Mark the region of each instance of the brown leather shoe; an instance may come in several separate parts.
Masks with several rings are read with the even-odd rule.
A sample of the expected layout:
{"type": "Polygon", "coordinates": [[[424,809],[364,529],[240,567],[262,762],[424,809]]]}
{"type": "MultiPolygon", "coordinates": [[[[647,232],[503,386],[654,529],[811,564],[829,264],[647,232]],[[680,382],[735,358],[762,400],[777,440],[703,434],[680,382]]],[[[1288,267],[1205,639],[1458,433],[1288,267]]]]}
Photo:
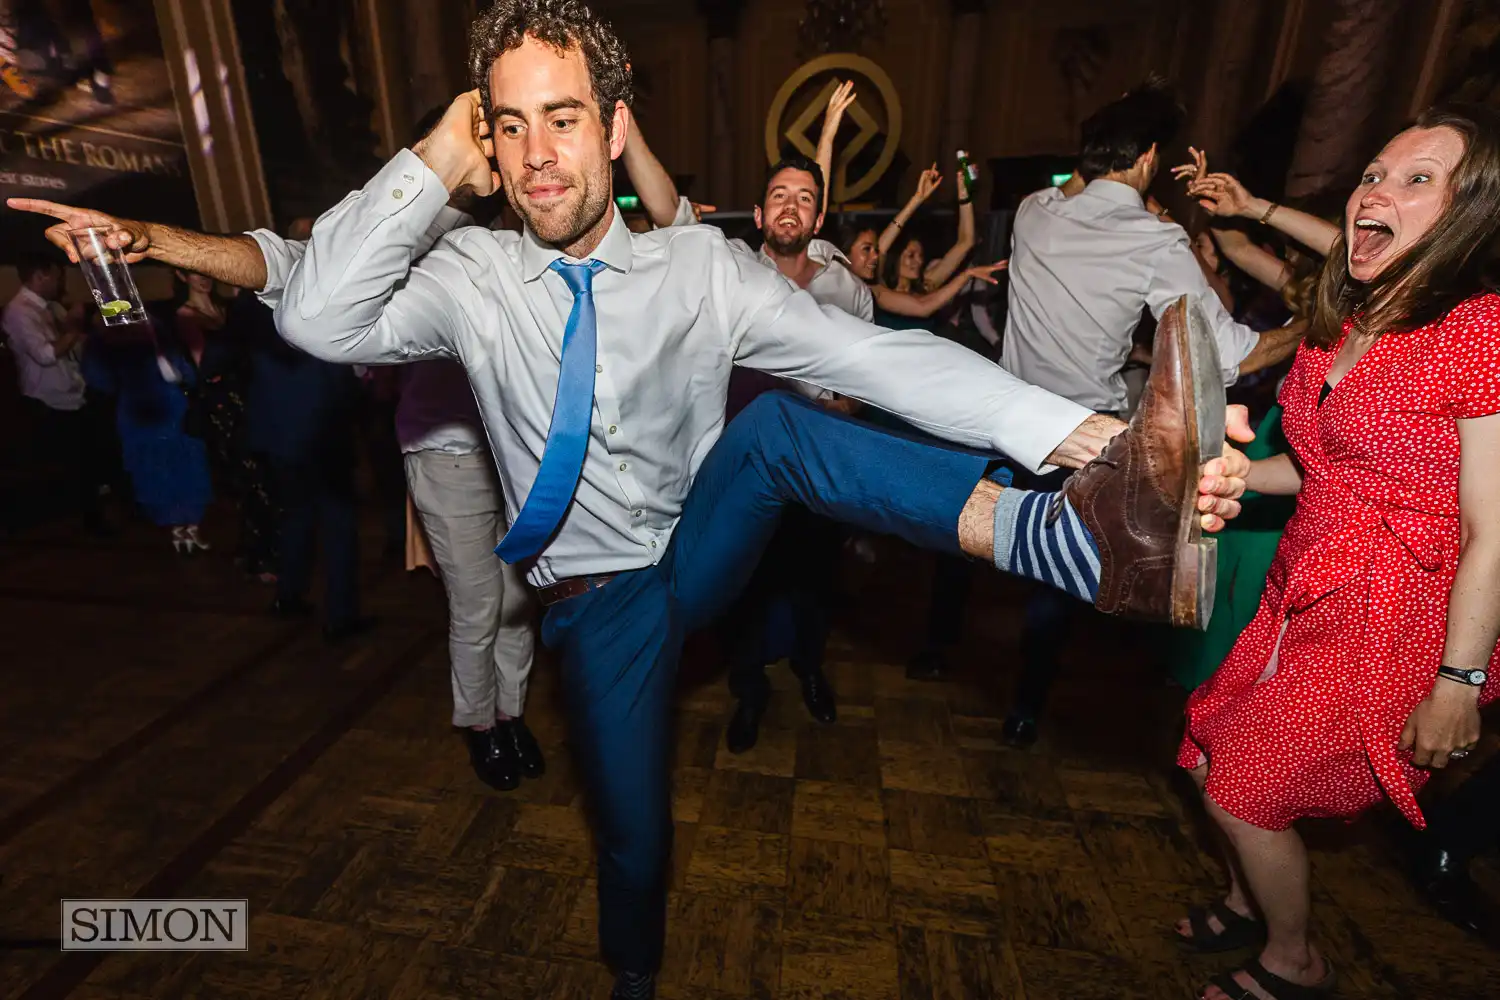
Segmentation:
{"type": "Polygon", "coordinates": [[[1221,454],[1225,436],[1225,395],[1215,340],[1202,316],[1184,297],[1164,312],[1156,330],[1149,380],[1130,426],[1107,445],[1100,457],[1069,479],[1063,491],[1090,531],[1100,551],[1101,577],[1096,607],[1105,613],[1167,622],[1180,627],[1206,628],[1214,605],[1217,540],[1203,535],[1196,507],[1201,464],[1221,454]]]}

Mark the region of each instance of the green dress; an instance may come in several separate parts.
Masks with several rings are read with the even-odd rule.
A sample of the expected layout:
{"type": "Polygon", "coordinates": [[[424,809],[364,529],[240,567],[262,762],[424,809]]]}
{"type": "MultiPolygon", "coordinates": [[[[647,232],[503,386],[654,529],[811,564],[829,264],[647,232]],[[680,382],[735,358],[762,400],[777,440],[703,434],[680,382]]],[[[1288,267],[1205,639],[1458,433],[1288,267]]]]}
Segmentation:
{"type": "MultiPolygon", "coordinates": [[[[1170,666],[1173,677],[1191,692],[1217,670],[1245,627],[1249,624],[1260,604],[1263,588],[1285,525],[1295,509],[1295,496],[1268,496],[1248,491],[1243,498],[1242,513],[1219,534],[1216,601],[1208,630],[1174,630],[1170,666]]],[[[1269,411],[1257,429],[1256,439],[1243,450],[1249,459],[1258,461],[1290,450],[1281,428],[1281,408],[1277,405],[1269,411]]]]}

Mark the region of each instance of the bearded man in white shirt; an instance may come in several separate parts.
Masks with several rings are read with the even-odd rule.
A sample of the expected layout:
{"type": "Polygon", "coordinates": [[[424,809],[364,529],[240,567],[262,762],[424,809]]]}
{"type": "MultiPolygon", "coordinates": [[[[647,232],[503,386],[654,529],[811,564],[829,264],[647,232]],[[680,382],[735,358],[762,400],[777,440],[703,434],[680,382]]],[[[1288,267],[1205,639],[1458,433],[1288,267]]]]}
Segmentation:
{"type": "MultiPolygon", "coordinates": [[[[958,346],[918,331],[885,331],[816,302],[706,226],[631,235],[614,206],[610,162],[621,154],[631,125],[629,60],[618,37],[578,0],[498,0],[470,31],[474,91],[459,97],[435,131],[320,219],[305,247],[264,232],[220,239],[21,198],[9,205],[63,219],[47,233],[59,246],[80,220],[119,227],[118,246],[259,291],[274,302],[282,336],[313,355],[353,364],[449,357],[466,366],[513,517],[499,554],[524,564],[547,612],[542,638],[558,652],[571,715],[571,743],[592,800],[599,852],[600,937],[621,1000],[651,997],[663,947],[672,825],[669,776],[674,678],[685,633],[714,619],[737,594],[787,503],[939,550],[993,560],[999,568],[1046,580],[1106,610],[1196,625],[1213,599],[1202,534],[1236,514],[1249,462],[1222,444],[1226,419],[1211,341],[1181,309],[1162,327],[1149,398],[1129,427],[1023,383],[958,346]],[[842,419],[784,393],[762,396],[725,429],[723,415],[729,372],[735,363],[802,380],[893,411],[921,429],[983,452],[925,444],[842,419]],[[463,227],[433,242],[454,192],[503,188],[526,226],[522,234],[463,227]],[[994,452],[1033,468],[1088,466],[1055,495],[1000,488],[984,478],[994,452]]],[[[1238,440],[1251,437],[1241,413],[1233,427],[1238,440]]]]}

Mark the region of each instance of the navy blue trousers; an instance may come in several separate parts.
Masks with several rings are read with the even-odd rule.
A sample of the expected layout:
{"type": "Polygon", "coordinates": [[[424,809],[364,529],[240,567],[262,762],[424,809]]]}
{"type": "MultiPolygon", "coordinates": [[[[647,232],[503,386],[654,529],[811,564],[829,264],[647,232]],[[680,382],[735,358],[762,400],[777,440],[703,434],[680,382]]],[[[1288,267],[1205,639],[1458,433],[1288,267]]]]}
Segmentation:
{"type": "Polygon", "coordinates": [[[684,635],[711,622],[739,596],[788,503],[800,504],[812,512],[872,532],[896,535],[925,548],[958,555],[957,519],[992,457],[916,440],[835,415],[790,394],[778,392],[761,395],[730,423],[697,474],[669,549],[658,565],[622,574],[599,589],[553,606],[543,622],[543,641],[560,653],[574,758],[580,763],[595,818],[598,850],[599,926],[603,958],[617,971],[652,973],[660,966],[665,930],[667,877],[672,838],[669,760],[673,737],[672,703],[684,635]]]}

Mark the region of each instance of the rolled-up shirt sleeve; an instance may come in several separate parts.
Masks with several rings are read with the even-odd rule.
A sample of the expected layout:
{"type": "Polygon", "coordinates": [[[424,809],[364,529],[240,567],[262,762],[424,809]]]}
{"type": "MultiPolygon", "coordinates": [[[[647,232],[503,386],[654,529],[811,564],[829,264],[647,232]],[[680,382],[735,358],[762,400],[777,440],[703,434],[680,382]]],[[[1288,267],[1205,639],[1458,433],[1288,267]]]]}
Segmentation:
{"type": "Polygon", "coordinates": [[[673,227],[695,225],[700,221],[690,199],[685,196],[679,196],[676,213],[670,225],[673,227]]]}
{"type": "Polygon", "coordinates": [[[747,254],[731,252],[728,266],[717,271],[715,294],[725,299],[736,363],[818,385],[894,413],[933,435],[981,450],[1004,453],[1034,472],[1047,469],[1046,459],[1093,411],[1024,382],[966,348],[921,330],[883,330],[833,307],[819,307],[809,293],[795,290],[747,254]]]}
{"type": "Polygon", "coordinates": [[[1185,294],[1199,307],[1213,332],[1225,386],[1233,385],[1238,380],[1240,364],[1256,345],[1259,335],[1256,331],[1234,320],[1209,285],[1197,260],[1184,236],[1165,245],[1156,257],[1147,295],[1147,304],[1154,318],[1158,319],[1166,309],[1185,294]]]}
{"type": "MultiPolygon", "coordinates": [[[[410,150],[402,150],[361,190],[351,194],[317,221],[311,237],[286,272],[285,287],[276,306],[276,325],[285,340],[309,354],[331,362],[349,364],[383,364],[435,356],[458,357],[458,342],[469,324],[486,312],[465,267],[478,266],[457,248],[461,233],[447,236],[429,250],[431,233],[441,226],[449,194],[438,177],[410,150]]],[[[278,270],[297,252],[289,242],[284,249],[274,247],[278,270]]],[[[268,255],[268,290],[273,269],[268,255]]]]}

